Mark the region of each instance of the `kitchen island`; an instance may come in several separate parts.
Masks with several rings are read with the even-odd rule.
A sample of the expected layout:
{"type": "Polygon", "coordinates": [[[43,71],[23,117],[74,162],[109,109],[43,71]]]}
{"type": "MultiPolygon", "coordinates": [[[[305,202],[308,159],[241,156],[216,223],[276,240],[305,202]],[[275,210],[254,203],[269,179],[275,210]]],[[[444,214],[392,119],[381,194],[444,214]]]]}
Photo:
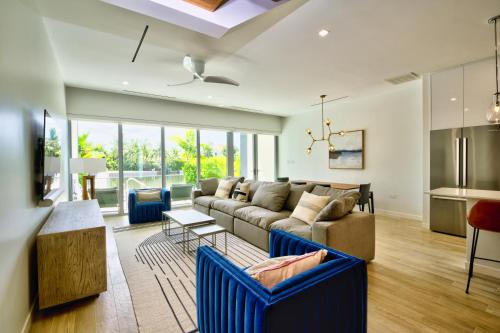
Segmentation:
{"type": "MultiPolygon", "coordinates": [[[[477,201],[482,199],[493,200],[500,200],[500,191],[479,190],[471,189],[449,188],[444,187],[429,191],[430,196],[447,197],[466,200],[466,210],[468,215],[470,210],[477,201]]],[[[478,239],[478,245],[476,251],[476,257],[486,258],[500,261],[500,233],[495,233],[487,231],[481,230],[478,239]]],[[[500,263],[493,262],[476,258],[474,265],[474,272],[477,273],[500,278],[500,263]]],[[[467,224],[467,230],[466,234],[467,242],[467,252],[465,260],[465,267],[468,271],[468,266],[472,241],[473,228],[467,224]]]]}

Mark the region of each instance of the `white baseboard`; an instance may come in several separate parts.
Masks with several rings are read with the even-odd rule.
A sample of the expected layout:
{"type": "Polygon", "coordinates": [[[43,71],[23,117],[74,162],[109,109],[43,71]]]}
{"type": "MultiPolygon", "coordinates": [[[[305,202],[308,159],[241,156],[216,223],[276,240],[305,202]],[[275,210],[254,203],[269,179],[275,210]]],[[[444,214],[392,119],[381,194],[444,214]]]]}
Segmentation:
{"type": "Polygon", "coordinates": [[[381,209],[376,209],[376,212],[375,210],[376,215],[380,215],[407,219],[418,221],[423,221],[423,219],[421,215],[417,215],[400,212],[387,210],[381,209]]]}
{"type": "Polygon", "coordinates": [[[34,316],[35,306],[37,302],[38,298],[36,296],[33,302],[30,307],[30,310],[26,318],[22,328],[21,333],[29,333],[31,327],[33,316],[34,316]]]}
{"type": "MultiPolygon", "coordinates": [[[[479,274],[477,275],[482,275],[490,277],[492,277],[500,279],[500,268],[494,267],[480,263],[480,259],[476,258],[474,264],[474,275],[479,274]]],[[[468,272],[469,266],[469,262],[467,259],[465,262],[465,271],[468,272]]]]}

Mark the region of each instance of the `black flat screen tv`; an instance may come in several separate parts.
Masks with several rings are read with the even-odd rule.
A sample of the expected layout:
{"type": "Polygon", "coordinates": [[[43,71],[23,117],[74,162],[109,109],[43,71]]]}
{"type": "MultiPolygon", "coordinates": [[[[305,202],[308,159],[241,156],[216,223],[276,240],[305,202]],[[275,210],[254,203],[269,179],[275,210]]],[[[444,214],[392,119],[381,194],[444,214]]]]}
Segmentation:
{"type": "Polygon", "coordinates": [[[39,200],[44,200],[49,198],[61,189],[61,166],[62,168],[61,151],[62,144],[61,137],[62,134],[54,118],[52,118],[48,112],[44,109],[43,126],[43,130],[37,131],[36,156],[35,155],[36,192],[39,200]]]}

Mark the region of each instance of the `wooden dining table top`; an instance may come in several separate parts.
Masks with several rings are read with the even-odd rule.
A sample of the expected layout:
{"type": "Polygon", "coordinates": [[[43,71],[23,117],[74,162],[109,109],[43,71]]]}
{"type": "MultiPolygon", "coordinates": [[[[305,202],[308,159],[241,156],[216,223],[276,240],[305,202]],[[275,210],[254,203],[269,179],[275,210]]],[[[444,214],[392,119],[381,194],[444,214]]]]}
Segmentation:
{"type": "Polygon", "coordinates": [[[360,184],[339,183],[326,182],[322,181],[301,180],[291,180],[292,183],[296,182],[303,183],[312,183],[320,185],[330,186],[331,188],[343,190],[350,190],[359,189],[360,185],[360,184]]]}

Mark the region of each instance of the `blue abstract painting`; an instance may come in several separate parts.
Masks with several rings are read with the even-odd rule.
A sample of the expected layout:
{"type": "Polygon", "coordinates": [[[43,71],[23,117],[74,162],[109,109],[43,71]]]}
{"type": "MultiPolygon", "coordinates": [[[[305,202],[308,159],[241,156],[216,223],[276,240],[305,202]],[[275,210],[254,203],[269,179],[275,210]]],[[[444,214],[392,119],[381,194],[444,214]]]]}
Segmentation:
{"type": "Polygon", "coordinates": [[[329,167],[332,169],[364,169],[364,130],[357,130],[355,131],[347,131],[344,136],[334,136],[331,140],[335,147],[335,152],[329,152],[329,167]]]}

